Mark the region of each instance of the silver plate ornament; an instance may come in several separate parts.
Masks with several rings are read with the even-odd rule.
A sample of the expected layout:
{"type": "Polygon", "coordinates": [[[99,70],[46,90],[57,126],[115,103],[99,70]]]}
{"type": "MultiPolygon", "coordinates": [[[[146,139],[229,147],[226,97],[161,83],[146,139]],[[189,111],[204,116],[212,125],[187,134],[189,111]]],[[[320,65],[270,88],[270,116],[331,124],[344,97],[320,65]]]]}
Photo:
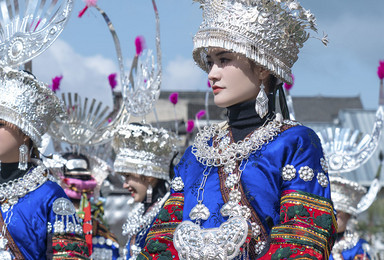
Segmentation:
{"type": "Polygon", "coordinates": [[[65,216],[74,215],[76,212],[76,210],[72,202],[65,198],[59,198],[55,200],[53,204],[53,210],[56,215],[60,215],[65,216]]]}
{"type": "Polygon", "coordinates": [[[234,217],[223,223],[217,228],[201,229],[200,226],[190,221],[183,221],[176,229],[174,233],[174,244],[180,259],[197,260],[203,259],[212,260],[228,260],[233,259],[240,254],[240,248],[245,242],[248,232],[248,225],[245,219],[241,217],[234,217]]]}

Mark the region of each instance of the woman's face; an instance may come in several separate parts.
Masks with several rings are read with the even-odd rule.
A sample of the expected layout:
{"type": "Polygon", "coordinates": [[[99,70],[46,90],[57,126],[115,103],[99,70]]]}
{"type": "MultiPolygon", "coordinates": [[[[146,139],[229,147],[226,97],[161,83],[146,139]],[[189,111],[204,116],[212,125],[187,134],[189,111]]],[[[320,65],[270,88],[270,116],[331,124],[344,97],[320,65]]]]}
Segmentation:
{"type": "Polygon", "coordinates": [[[147,193],[148,186],[151,184],[154,188],[157,183],[155,178],[146,177],[144,176],[132,173],[124,173],[125,178],[125,182],[123,186],[125,188],[130,192],[132,197],[134,198],[134,202],[143,202],[146,197],[147,193]]]}
{"type": "Polygon", "coordinates": [[[26,136],[15,126],[5,121],[0,119],[0,160],[3,162],[18,162],[19,148],[25,142],[26,136]]]}
{"type": "Polygon", "coordinates": [[[208,66],[210,70],[208,76],[213,91],[215,104],[220,107],[227,107],[250,100],[255,99],[260,89],[261,82],[269,75],[269,72],[257,66],[252,66],[250,60],[243,55],[228,51],[221,48],[209,48],[207,55],[208,66]]]}
{"type": "Polygon", "coordinates": [[[351,216],[350,214],[341,211],[337,211],[337,220],[338,228],[337,232],[340,233],[345,231],[346,229],[347,224],[351,216]]]}

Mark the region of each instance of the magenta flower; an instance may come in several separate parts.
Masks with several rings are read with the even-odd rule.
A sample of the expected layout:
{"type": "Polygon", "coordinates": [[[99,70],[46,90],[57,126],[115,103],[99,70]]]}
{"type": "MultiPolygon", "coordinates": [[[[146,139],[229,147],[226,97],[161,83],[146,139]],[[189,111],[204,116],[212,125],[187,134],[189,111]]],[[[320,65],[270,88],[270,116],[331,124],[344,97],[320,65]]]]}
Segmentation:
{"type": "Polygon", "coordinates": [[[136,52],[136,56],[139,56],[143,51],[146,48],[145,39],[143,36],[137,36],[135,40],[136,52]]]}
{"type": "Polygon", "coordinates": [[[380,80],[383,80],[384,78],[384,60],[380,61],[379,60],[379,65],[377,71],[378,76],[380,80]]]}
{"type": "Polygon", "coordinates": [[[179,96],[178,92],[174,92],[170,94],[169,99],[172,104],[175,105],[178,103],[178,94],[179,96]]]}
{"type": "Polygon", "coordinates": [[[207,84],[208,88],[211,88],[211,84],[209,80],[208,79],[207,84]]]}
{"type": "Polygon", "coordinates": [[[292,80],[292,84],[284,83],[284,88],[288,91],[293,87],[295,79],[293,74],[291,74],[292,80]]]}
{"type": "Polygon", "coordinates": [[[55,92],[60,89],[60,83],[63,77],[64,76],[57,76],[53,78],[52,81],[52,85],[49,85],[49,86],[53,92],[55,92]]]}
{"type": "Polygon", "coordinates": [[[108,76],[109,84],[110,84],[112,91],[117,85],[116,77],[118,75],[115,73],[113,73],[108,76]]]}
{"type": "Polygon", "coordinates": [[[191,133],[193,131],[194,127],[194,121],[192,120],[188,120],[187,123],[186,131],[189,133],[191,133]]]}
{"type": "Polygon", "coordinates": [[[200,120],[202,117],[206,115],[206,111],[205,110],[201,110],[196,114],[196,118],[200,120]]]}

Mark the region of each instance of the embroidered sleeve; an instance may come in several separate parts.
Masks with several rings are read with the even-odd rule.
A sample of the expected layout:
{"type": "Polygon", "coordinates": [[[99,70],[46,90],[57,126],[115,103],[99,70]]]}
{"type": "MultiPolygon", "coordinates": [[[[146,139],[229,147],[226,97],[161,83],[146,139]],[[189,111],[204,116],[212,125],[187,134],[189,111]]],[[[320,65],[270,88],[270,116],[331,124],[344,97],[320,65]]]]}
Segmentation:
{"type": "Polygon", "coordinates": [[[282,195],[280,213],[280,224],[272,228],[270,236],[270,242],[269,249],[259,259],[329,259],[330,251],[334,242],[337,226],[332,204],[329,199],[304,192],[291,190],[292,191],[285,191],[282,195]]]}
{"type": "Polygon", "coordinates": [[[89,252],[83,233],[83,229],[76,214],[76,210],[72,202],[67,199],[68,198],[56,198],[52,205],[51,222],[48,222],[48,242],[47,255],[53,259],[89,259],[89,252]]]}
{"type": "Polygon", "coordinates": [[[174,260],[178,259],[178,255],[176,250],[173,244],[173,234],[177,226],[182,220],[183,216],[183,212],[184,196],[182,193],[173,193],[170,197],[165,203],[163,207],[160,211],[157,218],[154,223],[149,232],[147,236],[146,243],[144,248],[140,254],[137,259],[139,260],[150,259],[163,259],[163,260],[167,259],[174,260]]]}

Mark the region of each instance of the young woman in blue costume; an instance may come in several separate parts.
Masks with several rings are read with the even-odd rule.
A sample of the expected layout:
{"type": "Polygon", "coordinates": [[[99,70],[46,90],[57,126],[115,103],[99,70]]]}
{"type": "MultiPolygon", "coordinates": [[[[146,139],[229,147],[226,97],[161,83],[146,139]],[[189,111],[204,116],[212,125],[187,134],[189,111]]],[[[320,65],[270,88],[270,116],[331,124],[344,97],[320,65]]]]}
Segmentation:
{"type": "Polygon", "coordinates": [[[7,68],[0,68],[0,158],[1,162],[0,181],[0,191],[1,213],[0,225],[3,227],[0,232],[0,259],[87,259],[88,250],[82,237],[82,230],[78,223],[73,204],[68,200],[62,188],[56,183],[51,181],[47,170],[38,158],[38,148],[41,144],[43,135],[47,130],[50,123],[61,111],[61,105],[55,94],[42,83],[37,81],[33,76],[28,73],[7,68]]]}
{"type": "Polygon", "coordinates": [[[291,69],[303,44],[309,37],[308,29],[316,30],[314,16],[296,1],[230,0],[200,0],[203,11],[203,21],[194,39],[193,57],[198,65],[206,71],[213,91],[215,104],[228,109],[228,121],[207,127],[197,135],[193,145],[187,149],[179,164],[175,168],[175,177],[172,182],[171,196],[151,228],[146,241],[146,246],[141,253],[141,259],[328,259],[336,231],[336,222],[330,196],[330,190],[326,165],[319,139],[311,129],[289,120],[281,85],[281,81],[291,83],[291,69]],[[277,112],[274,106],[278,91],[282,115],[277,112]],[[164,213],[168,213],[170,218],[163,218],[164,213]]]}

